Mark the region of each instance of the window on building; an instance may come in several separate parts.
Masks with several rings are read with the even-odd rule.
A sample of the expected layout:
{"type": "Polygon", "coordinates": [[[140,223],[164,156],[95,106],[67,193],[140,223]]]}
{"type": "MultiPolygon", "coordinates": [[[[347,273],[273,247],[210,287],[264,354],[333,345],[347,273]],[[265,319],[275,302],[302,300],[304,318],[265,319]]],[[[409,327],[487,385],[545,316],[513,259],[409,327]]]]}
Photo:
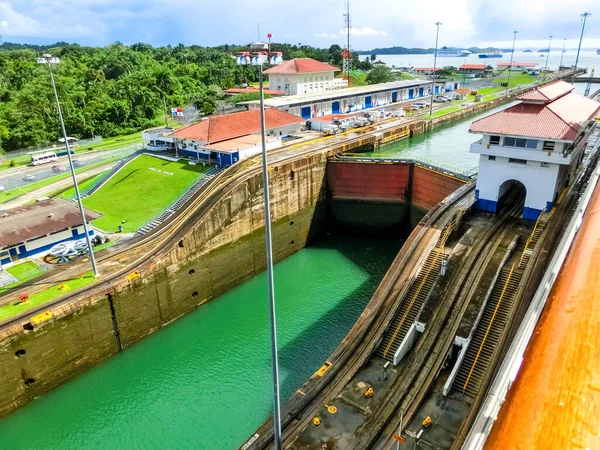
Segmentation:
{"type": "Polygon", "coordinates": [[[516,164],[526,165],[527,164],[527,160],[513,158],[509,158],[509,163],[516,164]]]}
{"type": "Polygon", "coordinates": [[[551,141],[544,141],[543,144],[543,150],[546,151],[553,151],[555,147],[555,142],[551,141]]]}
{"type": "Polygon", "coordinates": [[[537,140],[533,140],[521,138],[504,137],[504,146],[511,147],[526,148],[533,149],[537,148],[537,140]]]}
{"type": "Polygon", "coordinates": [[[492,155],[488,156],[488,160],[493,161],[497,160],[496,159],[496,156],[490,156],[492,155]]]}
{"type": "Polygon", "coordinates": [[[490,136],[490,144],[493,145],[499,145],[500,143],[500,136],[497,136],[494,135],[490,136]]]}
{"type": "Polygon", "coordinates": [[[541,162],[541,167],[547,167],[545,168],[549,167],[549,164],[547,162],[541,162]]]}

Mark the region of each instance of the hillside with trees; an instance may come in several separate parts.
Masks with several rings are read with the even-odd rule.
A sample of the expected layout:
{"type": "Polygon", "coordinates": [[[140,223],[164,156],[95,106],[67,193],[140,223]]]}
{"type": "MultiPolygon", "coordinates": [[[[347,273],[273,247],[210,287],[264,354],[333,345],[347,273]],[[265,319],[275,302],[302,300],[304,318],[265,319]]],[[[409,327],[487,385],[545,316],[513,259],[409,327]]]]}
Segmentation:
{"type": "MultiPolygon", "coordinates": [[[[213,113],[224,89],[241,85],[242,81],[253,82],[258,78],[255,67],[237,65],[233,56],[237,51],[247,51],[248,47],[225,45],[213,48],[180,45],[155,48],[147,44],[139,43],[129,46],[117,43],[102,48],[86,47],[62,42],[49,46],[39,46],[5,43],[0,46],[0,150],[9,151],[54,141],[60,136],[60,128],[47,65],[36,63],[37,57],[46,52],[60,58],[61,64],[52,66],[68,134],[79,138],[101,135],[107,137],[130,133],[161,124],[165,111],[172,107],[192,104],[204,115],[213,113]]],[[[308,57],[340,66],[342,58],[342,49],[336,44],[325,50],[303,45],[273,44],[272,51],[282,51],[285,59],[308,57]]]]}

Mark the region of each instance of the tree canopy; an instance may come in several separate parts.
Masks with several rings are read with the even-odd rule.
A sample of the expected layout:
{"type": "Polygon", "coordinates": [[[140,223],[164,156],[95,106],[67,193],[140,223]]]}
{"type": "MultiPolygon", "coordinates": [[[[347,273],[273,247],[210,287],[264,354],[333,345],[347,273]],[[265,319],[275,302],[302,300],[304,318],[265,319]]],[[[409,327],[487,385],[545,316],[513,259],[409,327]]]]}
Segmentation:
{"type": "MultiPolygon", "coordinates": [[[[5,43],[0,46],[0,150],[8,151],[55,141],[60,135],[60,128],[47,65],[37,64],[36,59],[43,51],[60,58],[60,64],[52,67],[68,134],[80,138],[101,135],[105,137],[130,133],[160,124],[166,109],[194,104],[204,116],[213,113],[222,95],[222,90],[257,80],[256,68],[249,66],[238,66],[233,55],[239,51],[248,51],[248,46],[225,45],[213,48],[180,45],[155,48],[142,42],[127,46],[117,43],[101,48],[82,46],[61,42],[50,46],[40,46],[5,43]]],[[[336,44],[324,50],[308,46],[273,43],[272,50],[283,52],[284,59],[307,57],[341,66],[342,50],[336,44]]]]}
{"type": "Polygon", "coordinates": [[[394,81],[396,78],[390,68],[386,66],[379,66],[372,69],[368,74],[365,81],[369,84],[374,84],[387,82],[394,81]]]}

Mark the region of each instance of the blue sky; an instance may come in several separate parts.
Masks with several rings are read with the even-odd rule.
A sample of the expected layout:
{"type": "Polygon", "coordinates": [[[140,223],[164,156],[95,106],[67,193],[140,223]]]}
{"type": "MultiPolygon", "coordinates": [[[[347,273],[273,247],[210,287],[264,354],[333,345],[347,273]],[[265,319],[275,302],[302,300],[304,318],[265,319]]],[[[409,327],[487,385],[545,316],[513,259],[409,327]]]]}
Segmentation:
{"type": "MultiPolygon", "coordinates": [[[[257,38],[256,23],[260,21],[262,34],[273,33],[274,40],[325,47],[342,43],[344,0],[265,1],[261,0],[144,0],[0,0],[0,33],[3,41],[27,43],[51,43],[62,40],[87,45],[105,45],[118,40],[126,44],[145,42],[155,45],[178,44],[211,46],[226,43],[247,43],[257,38]]],[[[588,19],[583,47],[600,48],[600,7],[595,15],[591,3],[598,4],[598,0],[425,0],[417,1],[393,0],[351,0],[352,30],[352,48],[359,49],[394,46],[417,47],[433,47],[435,40],[435,21],[441,21],[440,44],[461,46],[482,45],[511,46],[513,30],[519,30],[517,46],[546,46],[550,34],[554,35],[558,46],[562,45],[562,38],[567,37],[567,48],[576,47],[581,29],[580,13],[591,10],[593,15],[588,19]]]]}

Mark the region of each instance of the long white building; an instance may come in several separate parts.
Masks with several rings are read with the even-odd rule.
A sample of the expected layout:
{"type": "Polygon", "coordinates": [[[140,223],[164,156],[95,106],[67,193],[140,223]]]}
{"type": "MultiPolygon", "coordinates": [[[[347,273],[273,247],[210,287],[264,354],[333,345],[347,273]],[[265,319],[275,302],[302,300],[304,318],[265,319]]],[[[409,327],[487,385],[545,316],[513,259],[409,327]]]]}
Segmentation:
{"type": "Polygon", "coordinates": [[[527,191],[522,218],[536,220],[543,210],[549,211],[563,190],[573,180],[575,172],[582,160],[586,143],[596,124],[594,119],[600,113],[600,104],[573,92],[574,86],[562,81],[558,81],[519,96],[521,103],[476,121],[471,126],[469,131],[482,135],[481,139],[471,145],[470,152],[480,154],[479,169],[476,188],[477,208],[495,213],[504,196],[515,183],[521,183],[527,191]]]}
{"type": "MultiPolygon", "coordinates": [[[[276,109],[307,119],[333,114],[344,114],[403,101],[429,96],[431,92],[431,81],[423,80],[409,80],[407,81],[399,81],[340,89],[321,93],[294,95],[272,98],[264,100],[265,107],[276,109]]],[[[445,93],[446,81],[440,81],[435,83],[433,94],[445,93]]],[[[244,102],[250,109],[260,109],[260,101],[244,102]]]]}

